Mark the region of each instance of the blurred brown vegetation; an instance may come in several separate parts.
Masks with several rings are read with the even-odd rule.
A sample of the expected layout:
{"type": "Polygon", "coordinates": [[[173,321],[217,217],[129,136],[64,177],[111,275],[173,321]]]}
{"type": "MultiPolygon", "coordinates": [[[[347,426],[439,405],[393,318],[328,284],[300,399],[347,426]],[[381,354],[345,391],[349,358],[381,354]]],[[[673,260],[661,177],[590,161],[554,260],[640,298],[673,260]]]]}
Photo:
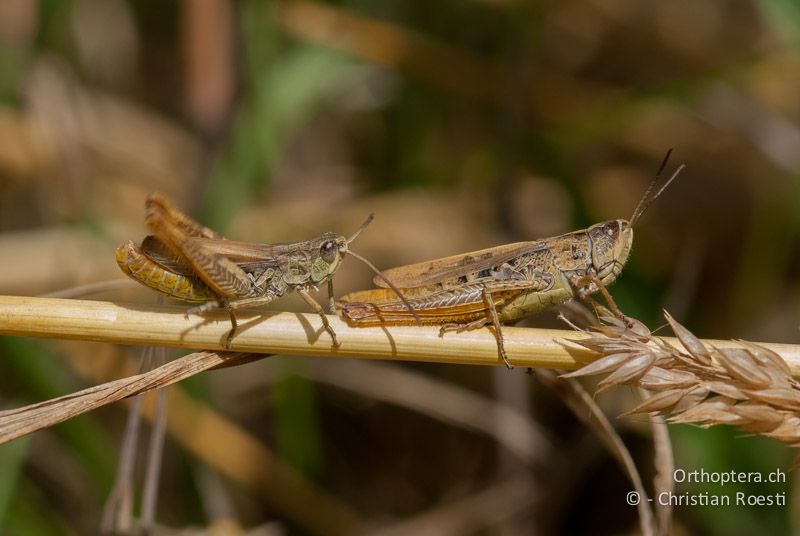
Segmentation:
{"type": "MultiPolygon", "coordinates": [[[[144,236],[142,206],[145,194],[158,189],[200,220],[233,238],[265,242],[292,241],[330,230],[348,234],[372,211],[378,217],[353,247],[382,268],[564,232],[604,219],[629,216],[667,149],[674,148],[673,164],[686,162],[687,171],[655,204],[639,227],[630,262],[612,291],[624,312],[658,327],[662,306],[699,336],[787,342],[797,341],[800,184],[800,6],[789,0],[572,1],[368,2],[246,1],[2,0],[0,15],[0,293],[33,295],[120,276],[112,255],[117,244],[144,236]]],[[[280,357],[207,375],[170,389],[170,433],[162,472],[158,519],[161,526],[257,530],[259,534],[352,532],[364,526],[394,534],[618,533],[636,529],[636,511],[623,502],[630,485],[597,439],[545,388],[523,372],[439,365],[373,365],[280,357]],[[541,433],[525,457],[503,445],[519,418],[541,433]],[[470,426],[462,408],[516,416],[470,426]]],[[[94,532],[112,482],[125,416],[120,403],[3,447],[0,453],[0,525],[5,533],[94,532]]],[[[30,341],[0,338],[0,400],[10,408],[132,373],[132,350],[85,343],[30,341]]],[[[779,445],[724,429],[705,431],[671,426],[678,467],[762,472],[785,466],[792,457],[779,445]]],[[[686,508],[676,510],[676,533],[791,533],[797,511],[760,508],[686,508]]],[[[644,475],[652,474],[652,453],[646,421],[615,420],[644,475]]],[[[368,270],[350,260],[336,277],[336,294],[370,286],[368,270]]],[[[620,389],[597,399],[612,416],[632,407],[633,393],[620,389]]],[[[97,299],[152,302],[153,293],[129,284],[97,299]]],[[[282,310],[306,310],[291,296],[272,306],[282,310]]],[[[558,325],[553,314],[528,321],[536,325],[558,325]]]]}

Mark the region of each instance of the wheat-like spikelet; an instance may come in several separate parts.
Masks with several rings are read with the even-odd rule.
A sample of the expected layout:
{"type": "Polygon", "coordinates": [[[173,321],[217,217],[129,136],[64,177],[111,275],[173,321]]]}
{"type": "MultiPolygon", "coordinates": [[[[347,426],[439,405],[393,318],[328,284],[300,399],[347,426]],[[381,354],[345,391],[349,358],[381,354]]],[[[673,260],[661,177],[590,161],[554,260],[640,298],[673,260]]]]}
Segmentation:
{"type": "Polygon", "coordinates": [[[632,319],[628,325],[611,316],[602,316],[603,324],[590,330],[588,338],[568,342],[599,352],[601,357],[562,377],[573,377],[608,374],[598,385],[598,392],[622,385],[638,386],[655,394],[622,415],[650,413],[666,416],[669,423],[691,423],[705,428],[722,424],[734,425],[747,432],[777,439],[793,447],[800,447],[800,383],[792,377],[788,366],[778,354],[760,345],[741,341],[742,348],[718,348],[704,343],[665,312],[665,316],[683,348],[678,348],[653,335],[644,325],[632,319]]]}

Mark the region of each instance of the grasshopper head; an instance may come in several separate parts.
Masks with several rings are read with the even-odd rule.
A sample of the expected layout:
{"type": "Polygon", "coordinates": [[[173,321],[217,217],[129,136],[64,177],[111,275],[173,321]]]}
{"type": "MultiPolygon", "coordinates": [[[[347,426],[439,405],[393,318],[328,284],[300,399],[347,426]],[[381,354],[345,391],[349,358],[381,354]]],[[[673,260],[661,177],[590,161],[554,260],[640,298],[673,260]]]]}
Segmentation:
{"type": "Polygon", "coordinates": [[[592,264],[602,282],[606,284],[612,283],[621,272],[628,258],[633,240],[633,228],[628,220],[618,219],[595,224],[589,227],[588,232],[591,243],[592,264]]]}
{"type": "Polygon", "coordinates": [[[317,238],[312,249],[311,277],[314,283],[321,283],[325,281],[335,273],[348,250],[348,241],[344,236],[340,236],[333,233],[326,233],[317,238]]]}
{"type": "MultiPolygon", "coordinates": [[[[336,271],[339,267],[344,257],[349,251],[349,243],[353,241],[373,219],[374,215],[371,213],[350,238],[338,235],[334,233],[325,233],[313,241],[311,249],[312,260],[311,265],[311,279],[316,284],[322,283],[328,280],[336,271]]],[[[353,256],[358,256],[353,252],[353,256]]]]}

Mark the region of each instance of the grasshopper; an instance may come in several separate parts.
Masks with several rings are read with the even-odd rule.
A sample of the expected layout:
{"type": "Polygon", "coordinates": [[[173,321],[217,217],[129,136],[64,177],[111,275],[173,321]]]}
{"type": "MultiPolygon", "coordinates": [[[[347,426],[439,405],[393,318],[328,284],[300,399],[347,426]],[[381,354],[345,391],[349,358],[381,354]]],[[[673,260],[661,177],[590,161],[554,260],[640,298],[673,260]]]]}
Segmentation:
{"type": "MultiPolygon", "coordinates": [[[[347,253],[366,263],[377,275],[384,286],[395,288],[370,262],[350,249],[349,245],[373,219],[372,213],[349,239],[329,232],[306,241],[283,244],[263,244],[227,240],[214,231],[198,223],[173,206],[160,194],[154,193],[147,196],[145,222],[151,232],[138,247],[130,241],[116,249],[117,263],[123,272],[140,283],[164,294],[189,302],[206,302],[188,310],[186,314],[201,314],[218,309],[228,310],[231,326],[224,345],[229,350],[237,329],[236,309],[261,306],[283,296],[293,290],[318,314],[335,347],[339,347],[339,341],[326,316],[323,307],[309,294],[327,283],[330,309],[334,313],[332,278],[347,253]]],[[[401,301],[406,299],[397,291],[401,301]]]]}
{"type": "Polygon", "coordinates": [[[496,338],[499,354],[506,366],[511,368],[503,343],[501,324],[512,324],[524,317],[577,297],[597,308],[598,304],[591,296],[599,291],[615,316],[625,319],[606,287],[616,280],[629,256],[633,240],[633,228],[647,209],[684,168],[682,164],[654,196],[650,196],[669,158],[670,152],[666,155],[656,176],[642,197],[629,220],[619,219],[597,223],[585,229],[545,239],[509,244],[386,270],[373,282],[381,288],[351,293],[343,297],[337,304],[340,316],[354,326],[403,325],[411,323],[407,312],[386,286],[382,279],[390,280],[401,289],[424,325],[441,325],[440,336],[450,331],[460,332],[490,326],[496,338]]]}

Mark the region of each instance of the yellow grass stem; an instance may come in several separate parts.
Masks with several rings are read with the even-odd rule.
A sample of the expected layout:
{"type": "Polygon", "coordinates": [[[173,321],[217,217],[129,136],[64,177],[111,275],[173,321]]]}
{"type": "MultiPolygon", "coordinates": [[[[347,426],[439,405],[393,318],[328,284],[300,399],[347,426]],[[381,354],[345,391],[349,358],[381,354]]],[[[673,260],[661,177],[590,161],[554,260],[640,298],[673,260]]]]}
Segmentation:
{"type": "MultiPolygon", "coordinates": [[[[239,329],[230,350],[238,352],[270,353],[338,357],[492,365],[501,365],[494,336],[488,329],[459,333],[449,333],[440,338],[438,327],[399,326],[368,328],[353,328],[332,315],[329,319],[342,344],[339,348],[334,348],[317,315],[299,313],[238,311],[239,329]]],[[[184,316],[187,307],[174,306],[11,296],[0,296],[0,334],[37,337],[89,340],[124,344],[155,345],[220,351],[230,326],[227,313],[222,311],[204,316],[184,316]]],[[[506,348],[512,364],[521,367],[574,369],[596,356],[592,351],[565,347],[564,340],[584,337],[575,331],[508,327],[503,329],[506,348]]],[[[800,346],[770,343],[759,343],[782,356],[796,377],[800,377],[800,346]]],[[[724,348],[738,345],[730,341],[704,340],[705,344],[724,348]]],[[[664,338],[676,345],[675,338],[664,338]]]]}

